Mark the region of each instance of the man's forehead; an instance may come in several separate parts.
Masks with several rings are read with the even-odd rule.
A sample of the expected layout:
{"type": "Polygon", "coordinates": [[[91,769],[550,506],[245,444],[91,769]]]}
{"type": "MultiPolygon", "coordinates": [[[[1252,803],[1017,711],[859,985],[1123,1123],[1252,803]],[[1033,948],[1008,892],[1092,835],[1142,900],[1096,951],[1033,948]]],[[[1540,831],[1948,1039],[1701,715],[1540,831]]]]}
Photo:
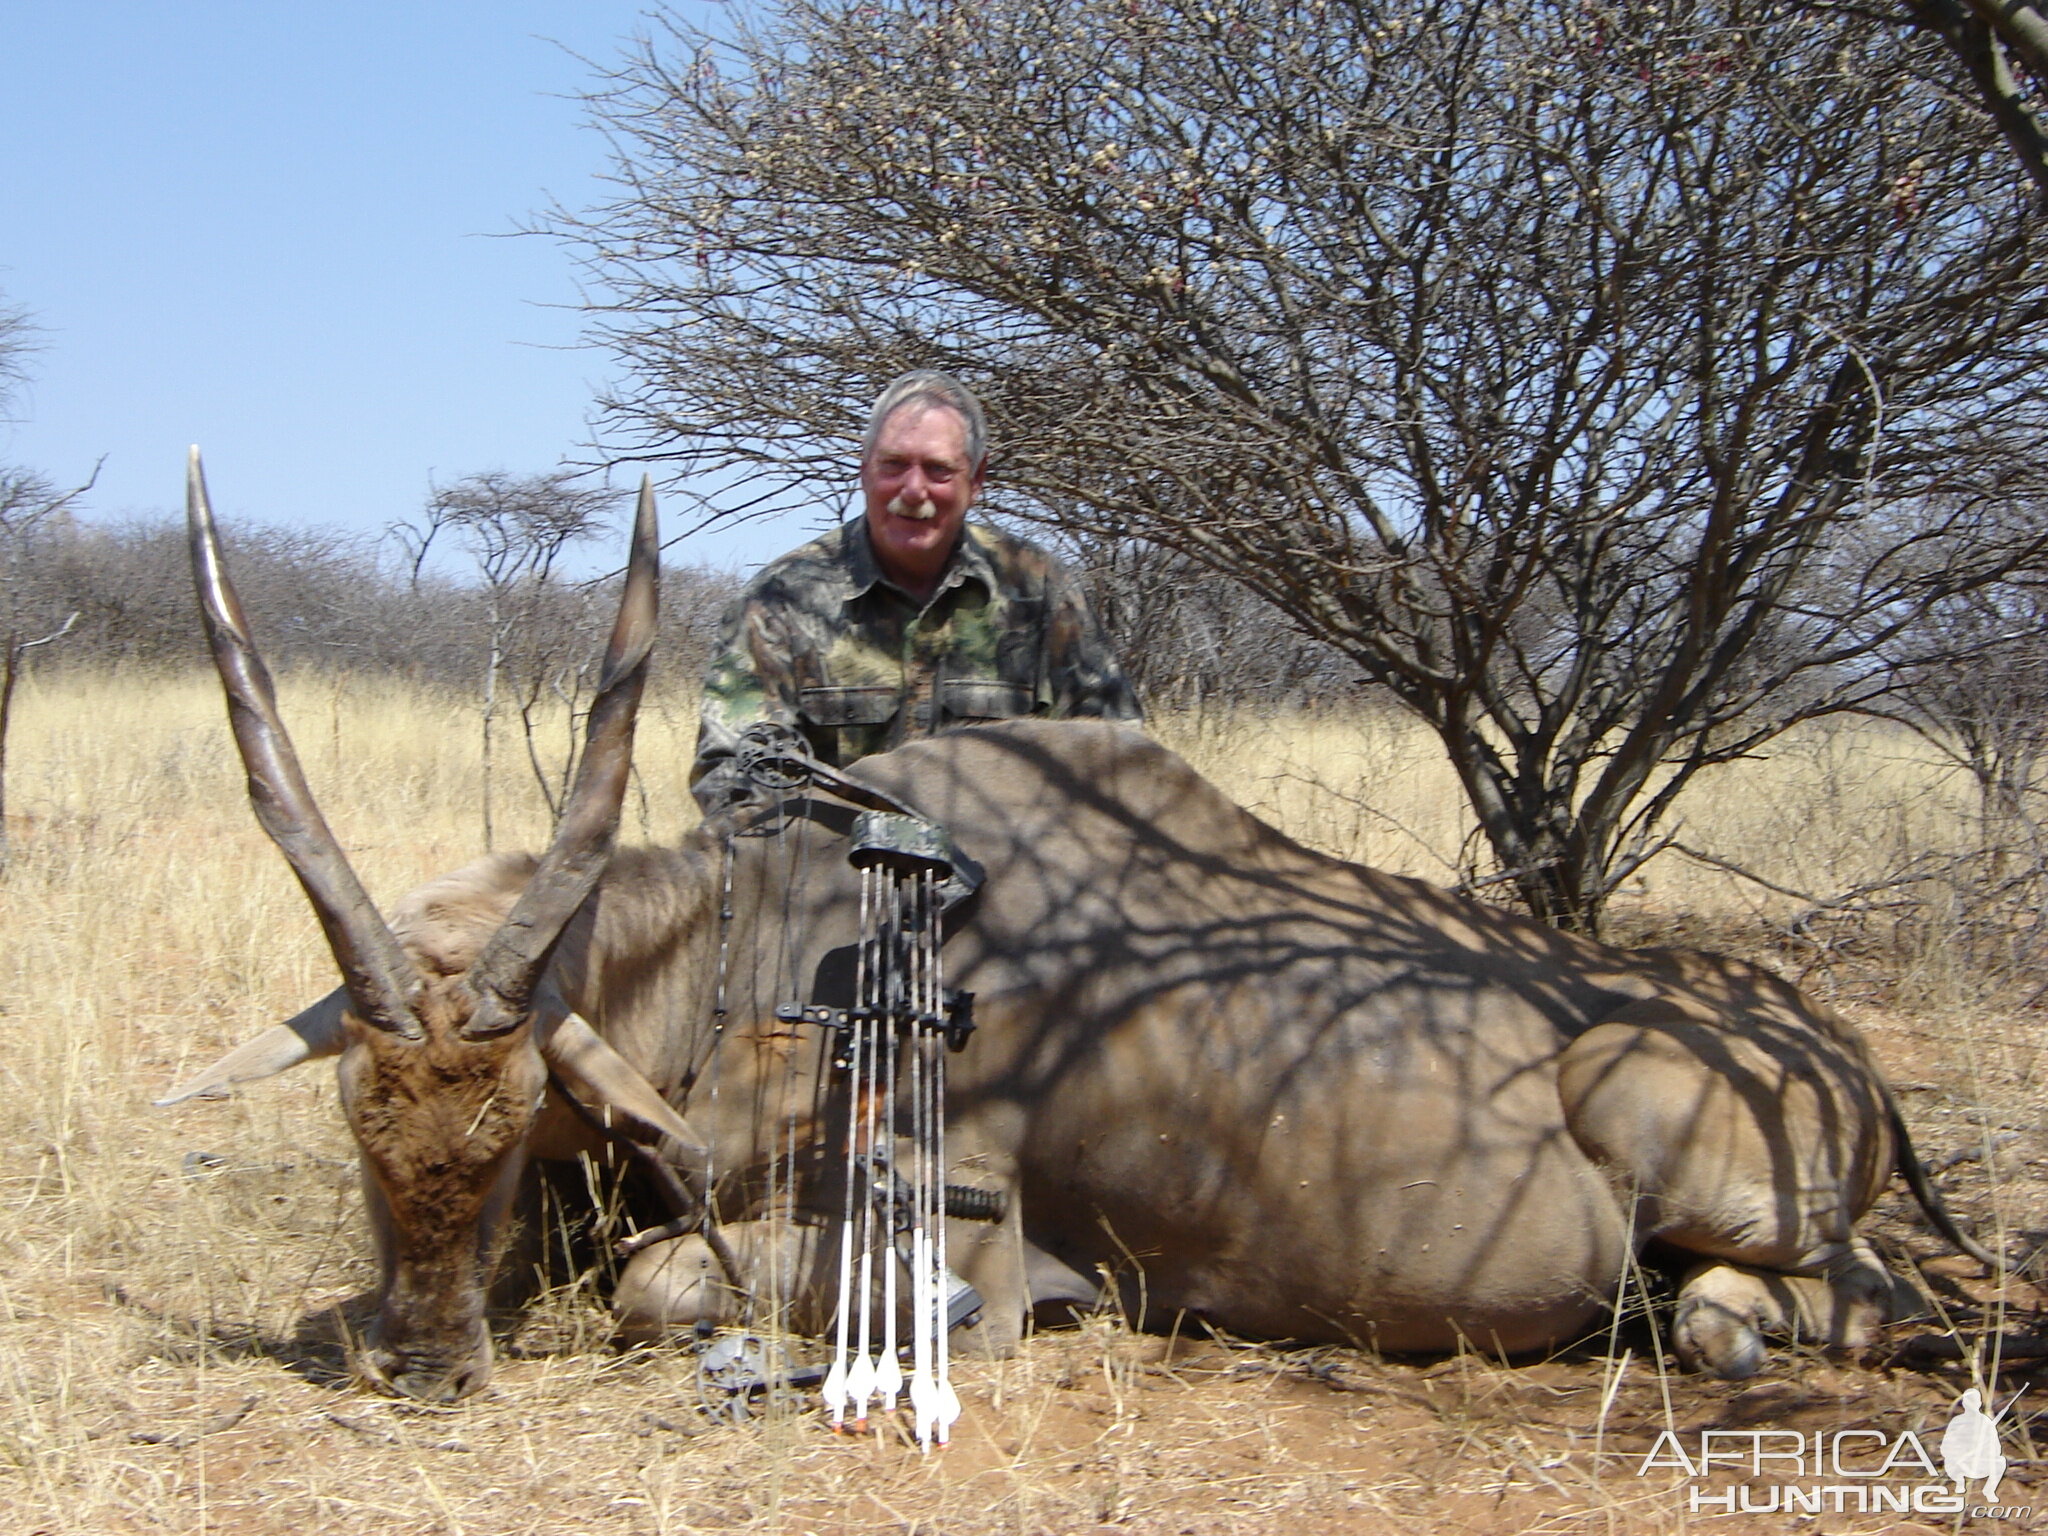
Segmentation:
{"type": "Polygon", "coordinates": [[[890,412],[875,437],[876,454],[910,452],[930,453],[935,449],[957,459],[966,458],[967,423],[958,411],[944,403],[932,401],[907,401],[890,412]]]}

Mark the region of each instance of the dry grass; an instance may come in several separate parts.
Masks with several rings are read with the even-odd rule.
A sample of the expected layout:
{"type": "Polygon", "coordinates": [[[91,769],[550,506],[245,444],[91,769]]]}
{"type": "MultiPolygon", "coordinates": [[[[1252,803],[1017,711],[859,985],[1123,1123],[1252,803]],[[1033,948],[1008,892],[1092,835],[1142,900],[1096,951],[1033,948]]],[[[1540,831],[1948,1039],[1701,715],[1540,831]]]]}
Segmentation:
{"type": "MultiPolygon", "coordinates": [[[[1756,760],[1705,772],[1667,832],[1779,886],[1824,897],[1884,878],[1916,853],[1962,851],[1972,838],[1967,787],[1924,742],[1902,730],[1865,723],[1808,726],[1775,744],[1756,760]]],[[[1241,804],[1312,845],[1346,858],[1444,883],[1455,880],[1475,829],[1458,785],[1427,728],[1409,718],[1297,714],[1176,717],[1154,722],[1155,731],[1241,804]]],[[[1695,913],[1745,917],[1781,912],[1787,904],[1737,876],[1667,852],[1647,865],[1626,900],[1695,913]]]]}
{"type": "MultiPolygon", "coordinates": [[[[962,1438],[944,1457],[922,1458],[890,1437],[834,1438],[801,1411],[735,1430],[707,1422],[685,1354],[614,1351],[589,1297],[562,1294],[526,1313],[488,1393],[455,1412],[409,1411],[347,1384],[341,1346],[370,1273],[349,1151],[327,1072],[306,1069],[221,1104],[153,1111],[146,1102],[185,1071],[328,987],[332,970],[296,888],[248,815],[210,681],[80,677],[25,692],[10,779],[15,857],[0,886],[0,1245],[0,1533],[675,1533],[711,1530],[980,1534],[1067,1532],[1675,1531],[1689,1526],[1669,1477],[1632,1475],[1668,1409],[1681,1425],[1939,1427],[1962,1373],[1857,1368],[1788,1356],[1746,1387],[1660,1379],[1639,1324],[1564,1360],[1511,1370],[1475,1357],[1419,1363],[1132,1336],[1109,1320],[1032,1340],[1018,1360],[965,1367],[962,1438]]],[[[1958,799],[1901,740],[1869,732],[1815,735],[1702,789],[1685,839],[1792,888],[1841,888],[1882,873],[1905,852],[1965,836],[1958,799]]],[[[1315,845],[1438,879],[1452,871],[1466,830],[1427,740],[1400,723],[1212,718],[1157,725],[1228,791],[1315,845]]],[[[382,900],[479,850],[474,720],[446,701],[311,678],[285,691],[311,778],[365,880],[382,900]]],[[[2040,1242],[2040,1066],[2032,1029],[1962,988],[1924,988],[1912,1013],[1887,1008],[1880,967],[1837,986],[1898,1081],[1926,1152],[1989,1149],[1951,1174],[1952,1193],[2022,1249],[2040,1242]]],[[[690,817],[683,787],[694,728],[687,701],[665,701],[644,718],[633,835],[671,838],[690,817]]],[[[1650,869],[1629,910],[1646,931],[1678,912],[1732,934],[1770,907],[1740,882],[1671,857],[1650,869]]],[[[517,775],[500,785],[499,825],[529,844],[543,832],[540,801],[517,775]]],[[[1949,1307],[1985,1303],[1966,1266],[1932,1265],[1949,1307]]],[[[1882,1229],[1894,1249],[1931,1256],[1934,1245],[1895,1210],[1882,1229]]],[[[1848,1516],[1827,1530],[1886,1529],[1883,1518],[1848,1516]]]]}

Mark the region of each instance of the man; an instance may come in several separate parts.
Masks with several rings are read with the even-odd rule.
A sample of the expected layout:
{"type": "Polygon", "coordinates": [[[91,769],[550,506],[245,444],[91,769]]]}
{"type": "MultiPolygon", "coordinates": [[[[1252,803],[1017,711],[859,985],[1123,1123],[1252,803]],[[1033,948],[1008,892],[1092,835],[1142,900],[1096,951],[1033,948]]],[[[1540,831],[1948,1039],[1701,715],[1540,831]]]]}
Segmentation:
{"type": "Polygon", "coordinates": [[[794,727],[817,757],[835,767],[960,724],[1019,716],[1141,718],[1138,702],[1071,573],[1045,551],[965,517],[983,487],[987,458],[986,429],[980,402],[946,374],[921,370],[900,377],[878,398],[865,433],[859,476],[864,516],[766,566],[727,615],[722,649],[707,671],[692,791],[708,814],[750,795],[734,760],[740,731],[763,719],[794,727]]]}

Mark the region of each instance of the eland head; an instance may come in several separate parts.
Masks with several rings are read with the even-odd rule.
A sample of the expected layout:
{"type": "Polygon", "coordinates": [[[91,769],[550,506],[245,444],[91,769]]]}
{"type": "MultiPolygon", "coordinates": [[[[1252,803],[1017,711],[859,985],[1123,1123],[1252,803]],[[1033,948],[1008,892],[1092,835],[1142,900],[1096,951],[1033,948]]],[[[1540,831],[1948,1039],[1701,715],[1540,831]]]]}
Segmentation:
{"type": "Polygon", "coordinates": [[[338,1057],[341,1102],[358,1148],[380,1279],[377,1316],[356,1367],[372,1385],[420,1401],[453,1402],[485,1384],[493,1359],[484,1301],[550,1079],[640,1134],[673,1137],[687,1166],[697,1152],[686,1126],[639,1072],[563,1004],[547,978],[550,959],[572,917],[593,894],[609,860],[629,772],[634,723],[656,626],[658,553],[652,487],[642,481],[625,587],[588,723],[585,751],[553,841],[508,916],[465,969],[446,974],[404,946],[370,900],[314,802],[277,709],[275,692],[223,563],[197,449],[188,468],[188,521],[199,603],[258,820],[285,855],[313,907],[341,973],[341,987],[303,1012],[228,1054],[159,1103],[211,1095],[317,1057],[338,1057]]]}

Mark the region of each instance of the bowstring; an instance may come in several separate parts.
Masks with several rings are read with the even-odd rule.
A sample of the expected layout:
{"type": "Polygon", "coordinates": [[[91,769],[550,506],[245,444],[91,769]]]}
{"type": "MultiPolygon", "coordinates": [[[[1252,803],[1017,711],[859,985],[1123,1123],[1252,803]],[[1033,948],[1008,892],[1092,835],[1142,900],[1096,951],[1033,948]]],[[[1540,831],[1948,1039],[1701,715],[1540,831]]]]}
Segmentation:
{"type": "MultiPolygon", "coordinates": [[[[762,1325],[777,1333],[789,1331],[794,1275],[785,1271],[781,1225],[796,1232],[797,1118],[793,1111],[799,1067],[797,1046],[793,1043],[782,1054],[782,1068],[773,1086],[769,1130],[765,1213],[775,1238],[768,1243],[768,1290],[771,1312],[762,1325]]],[[[808,779],[797,795],[798,814],[791,816],[786,799],[773,836],[783,867],[776,959],[771,985],[775,997],[798,1001],[798,973],[802,951],[793,938],[800,898],[808,883],[810,842],[801,829],[809,824],[811,797],[808,779]]],[[[780,1390],[779,1364],[786,1353],[779,1349],[769,1352],[778,1367],[771,1394],[780,1390]]]]}
{"type": "MultiPolygon", "coordinates": [[[[718,1106],[724,1040],[729,1020],[729,956],[731,932],[734,920],[733,893],[735,856],[734,835],[728,831],[721,840],[721,873],[719,903],[719,932],[710,1038],[707,1057],[702,1065],[709,1104],[709,1123],[715,1131],[709,1141],[704,1186],[704,1196],[707,1219],[721,1224],[725,1219],[717,1204],[719,1170],[717,1165],[718,1145],[715,1129],[719,1123],[718,1106]]],[[[736,1288],[742,1282],[736,1273],[727,1277],[736,1288]]]]}

